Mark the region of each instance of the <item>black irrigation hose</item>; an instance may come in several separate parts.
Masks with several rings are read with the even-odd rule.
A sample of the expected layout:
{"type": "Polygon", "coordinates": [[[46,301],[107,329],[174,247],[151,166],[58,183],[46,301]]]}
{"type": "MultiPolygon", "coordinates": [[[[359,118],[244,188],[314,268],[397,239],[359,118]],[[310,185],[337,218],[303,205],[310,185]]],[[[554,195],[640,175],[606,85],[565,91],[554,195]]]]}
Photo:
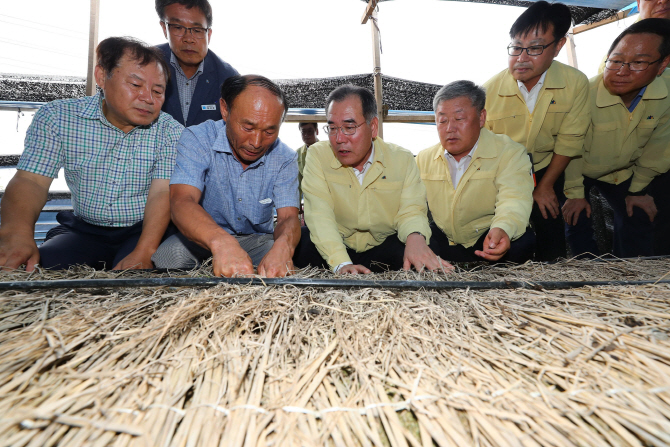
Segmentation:
{"type": "Polygon", "coordinates": [[[542,290],[578,288],[588,286],[616,286],[662,284],[670,284],[670,280],[606,281],[539,281],[535,282],[519,281],[497,281],[487,282],[463,281],[372,280],[328,279],[274,278],[270,279],[252,278],[222,278],[218,277],[174,278],[141,278],[52,280],[0,282],[0,291],[15,290],[58,289],[124,288],[137,287],[210,287],[223,284],[271,286],[279,286],[290,285],[303,287],[338,288],[356,287],[369,288],[380,288],[414,290],[422,289],[445,290],[465,289],[467,288],[479,290],[490,289],[512,289],[516,288],[542,290]]]}

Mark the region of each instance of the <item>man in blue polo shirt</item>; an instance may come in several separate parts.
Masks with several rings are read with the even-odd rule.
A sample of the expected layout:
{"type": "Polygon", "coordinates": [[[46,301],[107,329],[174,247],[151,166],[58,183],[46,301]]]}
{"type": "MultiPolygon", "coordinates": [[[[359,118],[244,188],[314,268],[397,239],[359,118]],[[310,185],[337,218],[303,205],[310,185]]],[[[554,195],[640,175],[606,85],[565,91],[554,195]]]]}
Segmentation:
{"type": "Polygon", "coordinates": [[[155,6],[163,32],[169,43],[158,46],[170,66],[171,81],[167,88],[163,110],[171,115],[183,125],[188,126],[199,124],[207,120],[221,120],[221,113],[219,106],[219,93],[222,83],[230,76],[239,74],[232,66],[221,59],[208,48],[212,32],[212,9],[208,0],[156,0],[155,6]]]}
{"type": "Polygon", "coordinates": [[[292,256],[300,238],[297,153],[278,140],[279,129],[288,107],[284,93],[269,79],[256,75],[238,76],[229,77],[222,85],[220,104],[223,121],[209,121],[186,129],[179,142],[175,170],[170,182],[170,198],[172,218],[181,233],[168,238],[159,248],[152,259],[158,268],[193,268],[211,256],[215,276],[232,276],[253,274],[255,264],[259,275],[270,277],[286,276],[293,270],[292,256]],[[277,222],[274,226],[272,209],[276,209],[277,222]]]}
{"type": "Polygon", "coordinates": [[[132,38],[111,37],[98,44],[95,79],[102,92],[90,97],[54,101],[43,106],[36,114],[26,134],[25,147],[17,168],[17,172],[8,185],[1,205],[0,252],[0,267],[17,268],[24,263],[30,272],[37,263],[46,268],[66,268],[72,265],[84,264],[97,268],[152,268],[150,257],[159,245],[170,220],[169,201],[169,179],[173,169],[177,142],[184,127],[167,114],[161,112],[168,76],[167,65],[158,50],[132,38]],[[47,199],[50,184],[62,167],[72,196],[73,212],[60,212],[57,217],[61,225],[50,230],[44,243],[38,249],[33,238],[35,223],[47,199]]]}

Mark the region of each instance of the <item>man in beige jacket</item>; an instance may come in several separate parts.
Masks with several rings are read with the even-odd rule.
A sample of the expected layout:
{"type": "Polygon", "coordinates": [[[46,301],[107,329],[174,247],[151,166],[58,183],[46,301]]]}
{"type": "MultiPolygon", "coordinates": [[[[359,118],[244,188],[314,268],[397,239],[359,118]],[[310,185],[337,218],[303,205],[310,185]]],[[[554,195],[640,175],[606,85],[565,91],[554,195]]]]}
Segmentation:
{"type": "Polygon", "coordinates": [[[427,245],[431,235],[427,217],[426,192],[412,154],[401,147],[385,142],[377,136],[378,124],[376,104],[373,94],[364,88],[345,84],[331,92],[325,105],[327,125],[323,128],[330,139],[312,145],[307,153],[302,187],[305,199],[305,219],[307,226],[302,228],[301,242],[297,248],[294,262],[297,267],[326,265],[337,273],[368,273],[372,270],[376,271],[404,269],[430,270],[451,269],[450,264],[437,258],[427,245]]]}
{"type": "Polygon", "coordinates": [[[434,221],[431,227],[432,236],[430,246],[439,257],[453,261],[474,261],[478,260],[524,262],[533,257],[535,234],[527,227],[533,201],[532,197],[533,185],[530,160],[524,147],[504,135],[497,135],[484,128],[486,117],[484,90],[470,81],[456,81],[445,86],[436,93],[433,103],[440,143],[424,150],[417,156],[417,164],[427,191],[428,206],[434,221]]]}

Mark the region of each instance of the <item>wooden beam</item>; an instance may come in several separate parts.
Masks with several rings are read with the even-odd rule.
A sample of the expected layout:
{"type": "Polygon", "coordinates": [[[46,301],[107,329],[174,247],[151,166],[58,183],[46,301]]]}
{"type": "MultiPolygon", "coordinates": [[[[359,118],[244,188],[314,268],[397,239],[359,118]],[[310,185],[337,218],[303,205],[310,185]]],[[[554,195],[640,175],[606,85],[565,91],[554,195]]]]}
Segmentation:
{"type": "Polygon", "coordinates": [[[373,69],[374,91],[377,105],[378,121],[378,136],[383,139],[383,130],[384,114],[382,88],[381,61],[381,46],[380,39],[377,16],[377,9],[374,9],[371,16],[371,28],[373,43],[373,69]]]}
{"type": "Polygon", "coordinates": [[[407,113],[406,114],[400,113],[390,114],[384,118],[384,121],[388,123],[435,123],[435,116],[433,112],[429,114],[420,114],[422,115],[407,113]]]}
{"type": "MultiPolygon", "coordinates": [[[[435,119],[434,112],[424,114],[402,113],[396,113],[390,114],[384,117],[384,121],[390,123],[434,123],[435,119]]],[[[307,122],[314,123],[326,123],[326,118],[324,114],[309,114],[293,113],[289,111],[285,118],[284,122],[291,123],[307,122]]]]}
{"type": "Polygon", "coordinates": [[[568,60],[569,65],[578,70],[577,56],[576,52],[576,48],[574,40],[574,35],[571,29],[568,33],[567,38],[567,42],[566,48],[568,60]]]}
{"type": "Polygon", "coordinates": [[[364,14],[361,20],[361,24],[366,24],[370,17],[372,16],[373,12],[376,8],[378,1],[379,0],[369,0],[364,14]]]}
{"type": "Polygon", "coordinates": [[[573,34],[578,34],[601,26],[616,22],[628,17],[632,10],[627,10],[625,11],[619,11],[616,15],[592,24],[576,26],[573,30],[573,34]]]}
{"type": "Polygon", "coordinates": [[[93,96],[96,92],[96,84],[94,74],[96,64],[95,51],[98,41],[99,20],[100,0],[90,0],[90,12],[89,35],[88,69],[87,70],[86,95],[89,96],[93,96]]]}

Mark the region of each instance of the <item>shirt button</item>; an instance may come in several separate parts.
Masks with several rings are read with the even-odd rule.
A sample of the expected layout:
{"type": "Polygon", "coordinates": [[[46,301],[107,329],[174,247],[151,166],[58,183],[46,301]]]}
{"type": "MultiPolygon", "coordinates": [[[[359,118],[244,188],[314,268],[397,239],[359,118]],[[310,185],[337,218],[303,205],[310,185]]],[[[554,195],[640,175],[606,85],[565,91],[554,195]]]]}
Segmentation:
{"type": "Polygon", "coordinates": [[[238,198],[238,201],[241,202],[242,200],[242,198],[238,198]]]}
{"type": "Polygon", "coordinates": [[[191,102],[186,102],[186,105],[189,105],[190,103],[191,102]]]}
{"type": "Polygon", "coordinates": [[[240,178],[242,178],[243,174],[240,174],[240,178]]]}
{"type": "Polygon", "coordinates": [[[242,219],[238,217],[237,220],[240,221],[242,219]]]}

